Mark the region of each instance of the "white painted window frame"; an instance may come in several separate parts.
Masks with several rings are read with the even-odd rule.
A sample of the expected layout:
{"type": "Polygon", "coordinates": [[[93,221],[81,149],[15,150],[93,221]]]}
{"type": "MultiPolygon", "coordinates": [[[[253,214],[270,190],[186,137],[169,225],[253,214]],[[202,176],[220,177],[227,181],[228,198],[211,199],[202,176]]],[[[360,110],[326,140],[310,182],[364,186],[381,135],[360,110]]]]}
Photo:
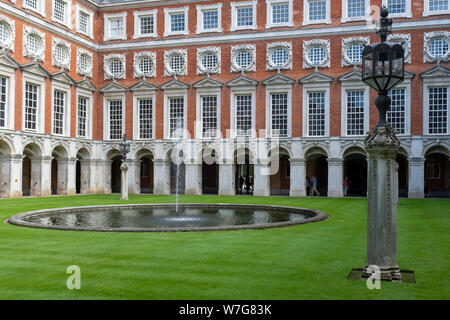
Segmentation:
{"type": "Polygon", "coordinates": [[[330,83],[325,83],[309,82],[303,84],[302,95],[303,100],[302,117],[303,137],[330,137],[330,83]],[[325,92],[325,134],[322,136],[310,136],[308,133],[309,129],[308,116],[308,92],[325,92]]]}
{"type": "Polygon", "coordinates": [[[93,117],[93,95],[91,91],[81,88],[76,88],[76,137],[80,139],[92,139],[92,131],[93,125],[92,121],[93,117]],[[84,137],[79,135],[78,130],[78,101],[79,97],[82,97],[87,99],[88,101],[87,105],[86,120],[86,136],[84,137]]]}
{"type": "Polygon", "coordinates": [[[251,0],[253,1],[239,2],[231,2],[231,22],[230,31],[249,30],[256,30],[257,28],[257,0],[251,0]],[[238,26],[237,23],[237,8],[242,7],[248,7],[251,6],[253,7],[252,13],[253,11],[253,24],[250,26],[238,26]]]}
{"type": "Polygon", "coordinates": [[[198,5],[196,6],[197,12],[197,27],[196,34],[206,33],[213,32],[219,33],[222,32],[222,3],[217,3],[219,4],[202,5],[198,5]],[[218,16],[218,28],[210,29],[203,29],[203,11],[211,11],[213,10],[217,10],[218,16]]]}
{"type": "Polygon", "coordinates": [[[266,90],[266,138],[273,137],[272,128],[272,102],[271,95],[279,93],[287,93],[288,97],[287,116],[288,121],[287,132],[287,137],[280,137],[281,139],[286,138],[292,138],[292,84],[275,84],[273,85],[267,85],[266,90]]]}
{"type": "Polygon", "coordinates": [[[139,11],[135,11],[134,14],[134,32],[133,39],[137,39],[141,38],[152,37],[154,38],[157,37],[157,17],[158,9],[153,9],[155,10],[139,11]],[[146,17],[149,16],[153,16],[154,26],[154,28],[153,33],[147,34],[143,34],[141,33],[140,20],[141,17],[146,17]]]}
{"type": "Polygon", "coordinates": [[[38,86],[38,109],[36,113],[37,118],[36,121],[36,130],[26,129],[25,126],[25,94],[22,95],[22,130],[25,132],[44,133],[45,129],[45,94],[46,90],[45,85],[45,77],[41,76],[25,71],[24,70],[23,75],[22,92],[25,93],[26,83],[29,83],[38,86]]]}
{"type": "Polygon", "coordinates": [[[139,107],[139,100],[143,99],[147,99],[152,100],[152,138],[150,139],[155,139],[156,119],[156,90],[150,90],[146,91],[135,91],[133,95],[133,140],[148,140],[148,138],[141,138],[140,135],[139,107]]]}
{"type": "Polygon", "coordinates": [[[274,28],[279,27],[293,27],[294,23],[293,22],[293,0],[266,0],[266,29],[274,28]],[[288,22],[280,23],[273,23],[273,5],[277,4],[281,4],[283,3],[288,3],[289,7],[289,20],[288,22]]]}
{"type": "Polygon", "coordinates": [[[256,86],[243,86],[241,87],[231,87],[230,92],[230,120],[231,138],[241,138],[243,139],[247,137],[238,137],[236,133],[237,132],[236,127],[236,95],[252,95],[252,113],[251,136],[248,138],[256,138],[256,129],[255,131],[256,125],[255,121],[256,115],[256,86]]]}
{"type": "Polygon", "coordinates": [[[304,0],[303,3],[303,20],[302,25],[323,24],[331,24],[331,5],[330,0],[326,0],[326,18],[321,20],[310,20],[309,17],[309,5],[311,0],[304,0]]]}
{"type": "Polygon", "coordinates": [[[434,78],[427,78],[423,79],[423,136],[439,136],[443,134],[430,134],[429,131],[428,115],[429,113],[429,87],[447,87],[447,133],[444,135],[448,135],[450,132],[450,77],[438,77],[434,78]]]}
{"type": "Polygon", "coordinates": [[[110,130],[109,101],[114,100],[121,100],[122,102],[122,133],[125,133],[125,120],[126,112],[125,107],[126,109],[125,100],[125,93],[121,92],[106,92],[108,93],[104,93],[103,101],[104,129],[103,134],[104,140],[117,141],[121,140],[119,139],[110,139],[110,130]]]}
{"type": "Polygon", "coordinates": [[[398,136],[407,136],[411,134],[411,79],[406,79],[405,77],[405,80],[401,83],[393,88],[391,89],[404,89],[405,91],[405,133],[403,134],[398,134],[398,136]]]}
{"type": "MultiPolygon", "coordinates": [[[[411,1],[412,0],[405,0],[405,13],[400,14],[390,13],[389,12],[389,17],[392,18],[400,18],[398,17],[412,18],[411,1]]],[[[382,5],[388,7],[388,0],[382,0],[382,5]]]]}
{"type": "Polygon", "coordinates": [[[55,136],[62,136],[66,137],[70,136],[70,130],[71,108],[71,89],[69,84],[58,82],[60,81],[52,80],[51,103],[51,134],[55,136]],[[65,93],[64,117],[64,121],[63,134],[54,134],[54,98],[55,90],[65,93]]]}
{"type": "Polygon", "coordinates": [[[356,17],[348,17],[348,0],[342,0],[342,13],[341,22],[343,23],[355,21],[366,21],[371,18],[370,17],[370,0],[365,0],[365,11],[366,11],[364,16],[356,17]]]}
{"type": "Polygon", "coordinates": [[[430,11],[429,9],[430,5],[429,0],[424,0],[424,4],[423,17],[431,16],[433,15],[437,15],[450,14],[450,0],[446,0],[449,2],[448,6],[448,10],[434,11],[430,11]]]}
{"type": "Polygon", "coordinates": [[[93,39],[93,25],[94,15],[92,11],[85,8],[81,6],[77,3],[76,8],[76,32],[87,36],[92,39],[93,39]],[[89,16],[88,31],[87,33],[81,30],[80,27],[80,14],[83,13],[89,16]]]}
{"type": "Polygon", "coordinates": [[[66,5],[65,7],[66,11],[64,15],[64,21],[61,21],[57,19],[54,15],[55,5],[55,0],[53,0],[52,3],[52,10],[51,19],[52,21],[63,25],[69,28],[73,27],[72,26],[72,19],[71,15],[72,11],[72,0],[58,0],[65,3],[66,5]]]}
{"type": "Polygon", "coordinates": [[[28,9],[39,14],[40,15],[44,17],[46,16],[45,9],[45,0],[37,0],[38,2],[38,7],[39,8],[35,9],[27,5],[25,0],[22,0],[22,5],[23,9],[28,9]]]}
{"type": "Polygon", "coordinates": [[[202,97],[209,96],[217,96],[217,127],[216,138],[220,137],[221,129],[221,121],[220,123],[221,115],[221,87],[213,87],[215,88],[207,87],[203,88],[196,88],[196,111],[197,117],[195,129],[195,139],[203,139],[207,140],[212,138],[203,137],[203,114],[202,97]]]}
{"type": "Polygon", "coordinates": [[[7,79],[6,84],[6,88],[7,92],[6,96],[5,111],[6,114],[5,119],[5,126],[0,128],[3,129],[7,129],[14,130],[14,125],[15,103],[15,93],[16,89],[15,84],[15,70],[7,66],[0,65],[0,76],[7,79]]]}
{"type": "Polygon", "coordinates": [[[104,17],[104,41],[115,40],[126,40],[127,38],[127,33],[126,29],[127,22],[126,24],[127,16],[127,12],[120,12],[122,13],[110,14],[105,14],[104,17]],[[112,37],[110,34],[110,21],[114,19],[118,19],[121,18],[123,22],[123,28],[122,33],[120,36],[116,37],[112,37]]]}
{"type": "Polygon", "coordinates": [[[342,81],[341,84],[341,137],[364,137],[369,130],[370,124],[370,90],[369,86],[365,85],[360,81],[342,81]],[[354,91],[352,90],[364,91],[364,122],[364,127],[362,135],[347,135],[347,91],[354,91]]]}
{"type": "Polygon", "coordinates": [[[189,8],[190,7],[186,6],[184,7],[168,8],[164,8],[164,23],[165,25],[164,36],[179,35],[188,35],[189,33],[189,26],[188,21],[189,23],[188,16],[189,8]],[[185,23],[185,29],[182,31],[172,31],[171,28],[171,15],[176,13],[184,13],[185,23]]]}
{"type": "Polygon", "coordinates": [[[188,98],[187,93],[187,89],[166,89],[164,92],[164,139],[175,140],[180,138],[174,138],[170,137],[170,125],[169,116],[170,116],[169,109],[169,99],[174,98],[183,97],[184,107],[184,111],[183,126],[184,130],[183,135],[183,139],[187,139],[187,101],[188,98]]]}

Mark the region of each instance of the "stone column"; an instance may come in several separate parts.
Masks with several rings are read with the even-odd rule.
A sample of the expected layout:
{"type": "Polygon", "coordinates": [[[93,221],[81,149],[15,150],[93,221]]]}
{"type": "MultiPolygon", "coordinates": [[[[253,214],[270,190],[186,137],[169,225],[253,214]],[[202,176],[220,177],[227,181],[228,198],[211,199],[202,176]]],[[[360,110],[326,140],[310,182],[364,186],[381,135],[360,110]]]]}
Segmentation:
{"type": "Polygon", "coordinates": [[[290,196],[306,196],[306,188],[305,184],[306,180],[306,159],[290,159],[291,172],[290,177],[290,196]]]}
{"type": "Polygon", "coordinates": [[[79,160],[80,164],[80,193],[83,194],[87,194],[91,192],[91,182],[90,178],[91,168],[91,160],[81,159],[79,160]]]}
{"type": "Polygon", "coordinates": [[[186,163],[185,166],[185,194],[188,195],[202,195],[202,164],[192,163],[186,163]]]}
{"type": "Polygon", "coordinates": [[[141,192],[137,192],[137,187],[140,187],[139,179],[140,175],[137,171],[137,167],[141,168],[140,167],[139,163],[141,161],[132,159],[128,159],[127,158],[126,163],[128,167],[128,190],[130,194],[137,194],[141,192]]]}
{"type": "Polygon", "coordinates": [[[105,193],[107,194],[111,194],[112,192],[112,187],[111,183],[112,183],[111,179],[112,171],[111,173],[112,167],[111,168],[113,160],[104,160],[103,163],[104,176],[103,183],[104,187],[103,188],[105,193]]]}
{"type": "Polygon", "coordinates": [[[425,158],[419,157],[408,158],[409,169],[408,182],[408,198],[424,198],[424,174],[425,170],[424,166],[425,162],[425,158]]]}
{"type": "Polygon", "coordinates": [[[328,158],[328,188],[327,197],[343,197],[343,159],[337,158],[328,158]]]}
{"type": "Polygon", "coordinates": [[[399,143],[392,128],[388,127],[378,127],[366,140],[366,147],[369,157],[368,191],[367,252],[367,262],[363,273],[363,277],[369,277],[371,273],[368,269],[370,265],[380,267],[380,275],[382,280],[401,280],[401,275],[397,264],[396,253],[397,211],[398,165],[396,162],[396,155],[399,149],[398,147],[399,143]]]}
{"type": "Polygon", "coordinates": [[[154,194],[170,194],[170,160],[160,159],[154,159],[154,194]]]}
{"type": "Polygon", "coordinates": [[[254,189],[253,194],[256,196],[270,196],[270,170],[269,163],[265,161],[257,161],[259,162],[254,165],[254,171],[255,175],[254,180],[254,189]]]}
{"type": "Polygon", "coordinates": [[[10,197],[11,181],[11,156],[9,155],[0,155],[0,198],[6,198],[10,197]]]}
{"type": "Polygon", "coordinates": [[[128,181],[128,166],[126,162],[124,161],[121,165],[120,167],[121,171],[121,196],[120,200],[128,200],[128,188],[129,190],[128,181]]]}
{"type": "Polygon", "coordinates": [[[57,159],[57,169],[58,173],[57,186],[57,194],[60,195],[67,195],[68,193],[68,177],[69,159],[57,159]]]}
{"type": "Polygon", "coordinates": [[[75,195],[76,193],[76,169],[77,159],[75,158],[71,158],[67,160],[67,185],[66,194],[69,195],[75,195]]]}
{"type": "Polygon", "coordinates": [[[133,186],[131,189],[131,182],[130,185],[130,192],[134,194],[141,194],[141,160],[133,160],[134,166],[134,176],[132,180],[133,186]]]}
{"type": "Polygon", "coordinates": [[[219,164],[219,186],[218,195],[225,196],[231,196],[235,195],[236,192],[235,187],[235,167],[234,163],[233,163],[224,162],[219,164]]]}
{"type": "Polygon", "coordinates": [[[22,177],[23,173],[22,171],[23,159],[23,155],[19,154],[14,154],[16,155],[11,155],[11,163],[10,186],[10,197],[21,197],[22,195],[22,177]]]}

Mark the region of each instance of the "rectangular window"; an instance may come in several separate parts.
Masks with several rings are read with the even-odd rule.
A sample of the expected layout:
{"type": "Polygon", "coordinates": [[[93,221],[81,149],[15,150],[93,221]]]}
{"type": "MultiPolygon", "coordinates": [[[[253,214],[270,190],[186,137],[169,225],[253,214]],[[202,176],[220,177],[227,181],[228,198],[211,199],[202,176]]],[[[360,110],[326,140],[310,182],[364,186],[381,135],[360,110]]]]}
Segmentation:
{"type": "Polygon", "coordinates": [[[170,138],[182,138],[183,134],[182,130],[184,129],[184,97],[175,97],[173,98],[169,98],[169,122],[170,138]]]}
{"type": "Polygon", "coordinates": [[[325,136],[325,92],[308,92],[308,136],[325,136]]]}
{"type": "Polygon", "coordinates": [[[153,34],[154,32],[154,15],[149,15],[151,16],[143,16],[139,17],[140,30],[140,34],[144,35],[149,34],[153,34]]]}
{"type": "Polygon", "coordinates": [[[449,0],[429,0],[429,10],[430,12],[437,11],[445,11],[449,10],[449,0]]]}
{"type": "Polygon", "coordinates": [[[441,162],[440,164],[440,159],[435,157],[430,157],[432,158],[427,159],[426,164],[426,178],[429,179],[440,179],[440,168],[441,162]]]}
{"type": "Polygon", "coordinates": [[[448,98],[448,87],[433,87],[429,89],[428,95],[429,103],[428,110],[429,134],[447,134],[447,130],[448,98]]]}
{"type": "Polygon", "coordinates": [[[38,98],[38,86],[32,84],[26,83],[25,88],[25,129],[33,130],[37,130],[37,120],[38,98]]]}
{"type": "Polygon", "coordinates": [[[84,97],[79,97],[78,100],[78,136],[81,137],[87,137],[87,115],[88,99],[84,97]]]}
{"type": "Polygon", "coordinates": [[[80,11],[79,14],[79,31],[83,33],[88,34],[89,32],[89,28],[90,18],[89,14],[86,13],[82,11],[80,11]]]}
{"type": "Polygon", "coordinates": [[[53,133],[56,134],[63,134],[64,132],[64,123],[65,101],[65,93],[57,90],[55,90],[54,93],[54,110],[53,118],[54,116],[53,123],[53,133]]]}
{"type": "Polygon", "coordinates": [[[62,23],[65,23],[66,21],[65,14],[66,16],[66,9],[67,5],[66,2],[59,0],[54,0],[54,10],[53,15],[54,19],[62,23]]]}
{"type": "Polygon", "coordinates": [[[109,127],[110,135],[110,139],[114,140],[118,140],[122,139],[122,100],[110,100],[109,103],[109,115],[110,129],[109,127]]]}
{"type": "Polygon", "coordinates": [[[309,21],[325,20],[327,12],[326,11],[327,0],[317,0],[312,1],[309,1],[309,21]]]}
{"type": "Polygon", "coordinates": [[[388,6],[389,14],[404,14],[406,11],[406,0],[388,0],[388,6]]]}
{"type": "Polygon", "coordinates": [[[253,24],[253,8],[254,7],[251,6],[247,7],[240,7],[236,8],[237,26],[239,27],[248,26],[252,26],[253,24]]]}
{"type": "Polygon", "coordinates": [[[6,117],[7,89],[7,79],[3,77],[0,77],[0,127],[5,127],[6,125],[6,117]]]}
{"type": "Polygon", "coordinates": [[[110,19],[109,24],[110,28],[109,33],[111,38],[121,38],[123,34],[123,19],[121,18],[117,18],[119,19],[110,19]]]}
{"type": "Polygon", "coordinates": [[[272,5],[272,22],[273,24],[284,23],[288,23],[290,18],[289,11],[289,3],[277,3],[272,5]]]}
{"type": "Polygon", "coordinates": [[[236,95],[236,117],[235,115],[236,123],[236,136],[251,136],[252,122],[252,95],[236,95]]]}
{"type": "Polygon", "coordinates": [[[348,90],[347,93],[347,135],[363,135],[364,133],[364,90],[348,90]]]}
{"type": "Polygon", "coordinates": [[[347,3],[348,17],[351,18],[364,17],[366,14],[366,9],[365,4],[366,6],[366,0],[346,0],[348,1],[347,3]]]}
{"type": "Polygon", "coordinates": [[[37,10],[38,8],[38,1],[40,0],[25,0],[25,5],[30,8],[35,9],[37,10]]]}
{"type": "Polygon", "coordinates": [[[202,116],[202,120],[203,138],[212,138],[216,137],[217,129],[217,119],[218,115],[217,108],[217,96],[201,96],[202,116]]]}
{"type": "Polygon", "coordinates": [[[204,30],[217,29],[219,28],[218,23],[218,10],[204,10],[203,12],[202,10],[203,20],[203,28],[204,30]]]}
{"type": "Polygon", "coordinates": [[[398,134],[405,134],[406,131],[405,126],[405,121],[406,101],[405,99],[406,95],[406,89],[392,89],[389,93],[391,100],[391,106],[387,113],[387,121],[390,126],[396,130],[398,134]]]}
{"type": "Polygon", "coordinates": [[[183,13],[172,13],[174,14],[170,14],[171,30],[171,32],[178,32],[185,31],[185,14],[183,13]]]}
{"type": "Polygon", "coordinates": [[[271,132],[272,136],[288,137],[288,93],[277,93],[275,94],[271,94],[271,132]]]}
{"type": "Polygon", "coordinates": [[[153,99],[138,99],[139,113],[139,139],[152,139],[153,135],[152,129],[153,119],[152,120],[153,112],[153,99]]]}

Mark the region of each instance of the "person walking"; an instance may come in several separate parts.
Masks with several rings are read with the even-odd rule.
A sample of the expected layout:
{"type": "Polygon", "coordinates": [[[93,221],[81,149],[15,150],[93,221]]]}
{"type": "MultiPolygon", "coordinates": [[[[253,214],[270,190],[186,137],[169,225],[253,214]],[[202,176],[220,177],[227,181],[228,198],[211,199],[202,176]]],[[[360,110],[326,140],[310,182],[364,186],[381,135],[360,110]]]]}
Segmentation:
{"type": "Polygon", "coordinates": [[[320,194],[317,189],[317,179],[314,175],[312,178],[312,188],[311,195],[315,195],[320,196],[320,194]]]}
{"type": "Polygon", "coordinates": [[[343,184],[344,192],[344,196],[348,196],[347,195],[349,187],[349,184],[348,177],[347,175],[344,179],[343,184]]]}
{"type": "Polygon", "coordinates": [[[306,192],[306,195],[309,196],[311,195],[311,183],[309,178],[307,175],[305,183],[306,192]]]}

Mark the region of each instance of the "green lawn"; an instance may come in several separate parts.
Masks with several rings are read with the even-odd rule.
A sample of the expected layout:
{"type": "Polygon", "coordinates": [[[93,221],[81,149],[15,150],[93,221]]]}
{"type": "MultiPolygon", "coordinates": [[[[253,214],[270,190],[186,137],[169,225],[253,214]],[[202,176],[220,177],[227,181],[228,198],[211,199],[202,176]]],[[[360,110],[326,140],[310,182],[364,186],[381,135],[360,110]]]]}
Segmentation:
{"type": "MultiPolygon", "coordinates": [[[[219,197],[211,196],[197,197],[183,196],[182,202],[207,202],[268,204],[307,207],[321,210],[330,215],[330,220],[284,228],[261,230],[201,232],[185,233],[110,233],[48,230],[20,227],[0,223],[0,299],[450,299],[450,258],[449,254],[450,200],[401,200],[398,212],[398,261],[401,268],[415,271],[417,284],[383,282],[381,290],[368,290],[364,281],[346,279],[350,269],[364,266],[366,241],[366,199],[293,198],[285,197],[219,197]],[[82,273],[81,290],[67,290],[65,269],[70,265],[79,265],[82,273]]],[[[118,195],[89,195],[91,196],[14,199],[0,200],[0,218],[3,221],[15,213],[46,208],[120,203],[118,195]]],[[[131,196],[129,203],[165,203],[174,201],[174,196],[131,196]]]]}

